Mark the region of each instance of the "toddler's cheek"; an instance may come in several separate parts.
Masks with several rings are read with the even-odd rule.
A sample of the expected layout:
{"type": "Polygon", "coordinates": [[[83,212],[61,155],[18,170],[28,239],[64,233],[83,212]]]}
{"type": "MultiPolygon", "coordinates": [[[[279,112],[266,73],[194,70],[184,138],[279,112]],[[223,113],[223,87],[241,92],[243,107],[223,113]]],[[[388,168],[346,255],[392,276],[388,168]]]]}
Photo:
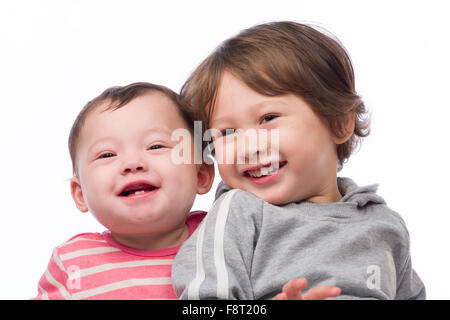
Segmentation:
{"type": "Polygon", "coordinates": [[[225,147],[219,146],[215,148],[215,158],[217,162],[217,163],[225,165],[228,164],[234,164],[235,162],[235,151],[234,149],[230,147],[225,147]]]}
{"type": "Polygon", "coordinates": [[[237,169],[234,165],[230,164],[218,164],[218,168],[220,176],[221,179],[225,181],[230,187],[234,188],[238,188],[239,186],[238,182],[240,177],[238,173],[237,169]]]}

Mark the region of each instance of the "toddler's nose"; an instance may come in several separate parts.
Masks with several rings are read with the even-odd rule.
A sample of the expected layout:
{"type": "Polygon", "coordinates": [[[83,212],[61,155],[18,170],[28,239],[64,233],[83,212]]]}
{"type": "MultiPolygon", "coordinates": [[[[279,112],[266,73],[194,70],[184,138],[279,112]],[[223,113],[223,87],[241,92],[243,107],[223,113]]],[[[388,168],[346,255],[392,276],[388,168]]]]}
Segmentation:
{"type": "Polygon", "coordinates": [[[249,130],[244,131],[238,136],[237,143],[237,158],[238,164],[255,164],[261,161],[260,156],[266,153],[268,146],[267,131],[261,130],[247,129],[249,130]]]}

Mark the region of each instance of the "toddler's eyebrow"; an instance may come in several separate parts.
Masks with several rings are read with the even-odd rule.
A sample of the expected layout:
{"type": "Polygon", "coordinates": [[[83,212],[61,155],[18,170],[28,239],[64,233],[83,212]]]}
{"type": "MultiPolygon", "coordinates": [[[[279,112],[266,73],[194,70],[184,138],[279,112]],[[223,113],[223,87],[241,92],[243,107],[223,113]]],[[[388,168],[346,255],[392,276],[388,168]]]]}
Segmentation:
{"type": "MultiPolygon", "coordinates": [[[[286,103],[283,99],[282,97],[270,97],[273,99],[269,100],[265,100],[261,101],[247,107],[253,112],[250,113],[256,114],[258,110],[259,111],[264,111],[264,109],[273,107],[274,106],[281,106],[286,105],[286,103]]],[[[240,119],[241,115],[236,114],[233,114],[233,115],[216,118],[213,117],[211,120],[211,124],[215,124],[219,123],[220,124],[224,123],[226,124],[232,122],[234,118],[239,117],[240,119]]]]}

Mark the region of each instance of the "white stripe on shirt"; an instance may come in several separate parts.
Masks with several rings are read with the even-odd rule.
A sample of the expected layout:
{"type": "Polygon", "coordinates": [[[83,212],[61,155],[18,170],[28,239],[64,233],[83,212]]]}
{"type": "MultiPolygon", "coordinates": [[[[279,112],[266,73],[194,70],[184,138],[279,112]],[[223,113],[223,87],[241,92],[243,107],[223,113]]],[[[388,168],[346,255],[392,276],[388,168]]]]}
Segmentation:
{"type": "Polygon", "coordinates": [[[122,281],[111,283],[106,285],[83,291],[75,293],[71,296],[75,299],[83,299],[97,295],[124,288],[139,286],[152,285],[161,285],[172,284],[170,277],[160,277],[158,278],[129,279],[122,281]]]}
{"type": "Polygon", "coordinates": [[[77,237],[73,239],[65,242],[58,246],[58,248],[64,247],[64,246],[75,243],[79,241],[90,241],[97,242],[106,243],[106,240],[100,239],[93,239],[81,237],[77,237]]]}
{"type": "Polygon", "coordinates": [[[120,249],[113,247],[98,247],[96,248],[82,249],[65,254],[61,254],[60,257],[62,261],[63,261],[75,258],[82,256],[89,255],[104,253],[119,251],[120,251],[120,249]]]}
{"type": "Polygon", "coordinates": [[[155,259],[153,260],[141,260],[124,262],[112,263],[104,264],[84,269],[80,270],[80,277],[82,277],[102,272],[120,268],[146,266],[167,265],[171,265],[174,259],[155,259]]]}

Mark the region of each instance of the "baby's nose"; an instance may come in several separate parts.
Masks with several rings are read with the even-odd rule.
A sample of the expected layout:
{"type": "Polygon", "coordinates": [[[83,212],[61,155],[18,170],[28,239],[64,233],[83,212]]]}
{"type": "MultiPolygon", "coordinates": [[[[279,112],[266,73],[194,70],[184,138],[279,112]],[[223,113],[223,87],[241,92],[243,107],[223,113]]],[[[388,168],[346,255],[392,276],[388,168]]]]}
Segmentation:
{"type": "Polygon", "coordinates": [[[146,171],[147,169],[145,164],[144,163],[144,162],[137,160],[129,160],[124,163],[121,169],[121,173],[123,174],[132,173],[136,173],[142,171],[146,171]]]}

